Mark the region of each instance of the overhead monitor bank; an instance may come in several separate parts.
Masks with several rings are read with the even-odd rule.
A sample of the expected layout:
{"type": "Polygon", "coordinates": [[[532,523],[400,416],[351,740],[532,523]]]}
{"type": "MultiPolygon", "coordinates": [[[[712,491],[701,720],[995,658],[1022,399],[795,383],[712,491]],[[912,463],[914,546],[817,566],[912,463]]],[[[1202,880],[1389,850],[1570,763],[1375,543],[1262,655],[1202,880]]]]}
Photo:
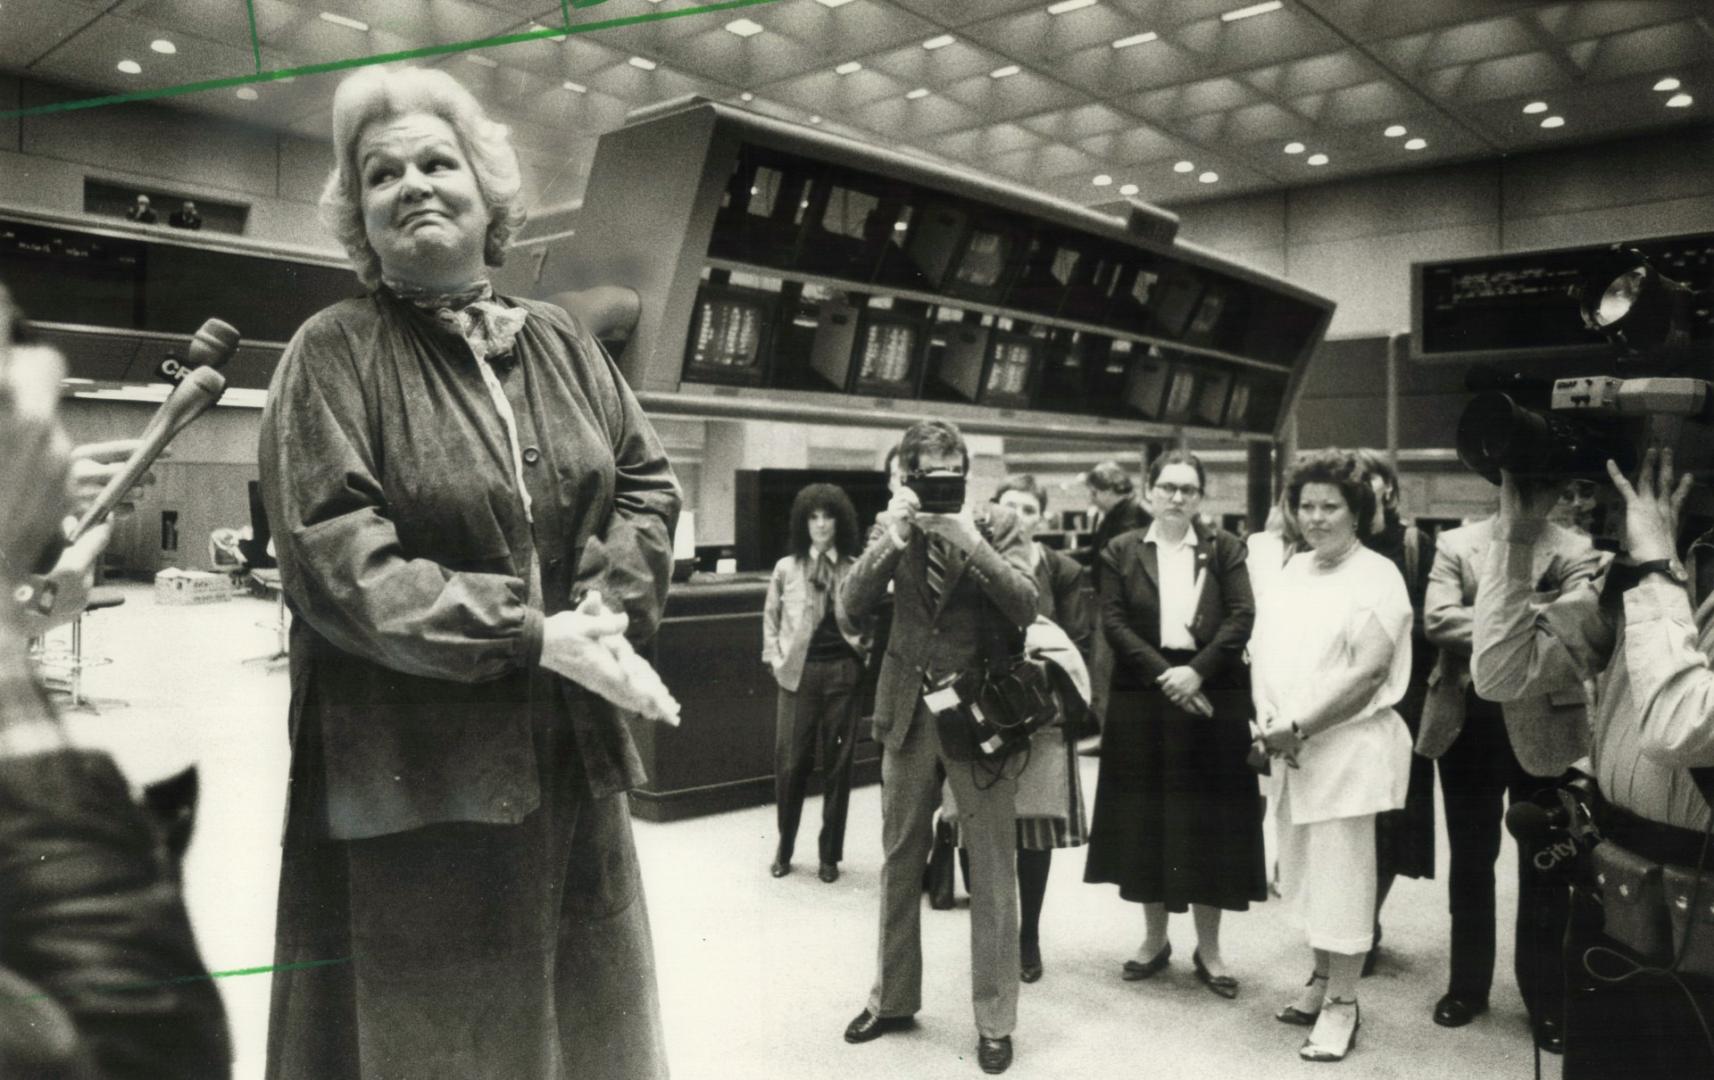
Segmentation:
{"type": "Polygon", "coordinates": [[[546,250],[533,289],[540,297],[596,285],[629,285],[642,297],[639,324],[618,359],[632,386],[643,394],[760,402],[881,423],[891,414],[932,412],[964,423],[1004,414],[1045,429],[1097,428],[1112,436],[1194,430],[1258,439],[1277,437],[1307,363],[1331,319],[1332,301],[1176,240],[1171,216],[1140,206],[1140,226],[1048,196],[702,99],[690,98],[645,111],[600,139],[573,238],[546,250]]]}

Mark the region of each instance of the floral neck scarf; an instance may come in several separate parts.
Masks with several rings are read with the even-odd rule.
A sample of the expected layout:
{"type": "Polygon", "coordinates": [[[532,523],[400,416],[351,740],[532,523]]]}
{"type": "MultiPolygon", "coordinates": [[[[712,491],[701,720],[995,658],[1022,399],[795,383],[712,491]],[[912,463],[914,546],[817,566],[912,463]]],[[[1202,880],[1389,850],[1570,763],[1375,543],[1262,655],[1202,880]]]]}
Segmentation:
{"type": "Polygon", "coordinates": [[[383,283],[393,294],[431,315],[464,338],[478,360],[483,361],[509,353],[527,317],[527,312],[520,308],[508,308],[496,299],[491,283],[483,278],[463,288],[449,292],[435,292],[384,278],[383,283]]]}

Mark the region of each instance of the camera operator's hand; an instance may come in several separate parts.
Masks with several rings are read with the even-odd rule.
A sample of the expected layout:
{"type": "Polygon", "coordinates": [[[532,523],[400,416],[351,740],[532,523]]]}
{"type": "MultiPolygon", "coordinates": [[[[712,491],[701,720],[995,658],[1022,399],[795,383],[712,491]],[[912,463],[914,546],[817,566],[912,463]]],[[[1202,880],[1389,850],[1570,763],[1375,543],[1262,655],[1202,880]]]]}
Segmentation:
{"type": "Polygon", "coordinates": [[[895,543],[901,548],[908,544],[914,534],[920,502],[916,494],[902,484],[893,494],[888,506],[877,518],[877,522],[889,530],[895,543]]]}
{"type": "Polygon", "coordinates": [[[915,523],[926,532],[936,535],[965,552],[971,551],[981,543],[981,536],[975,523],[973,511],[967,507],[955,513],[947,514],[919,514],[915,523]]]}
{"type": "Polygon", "coordinates": [[[1676,481],[1671,447],[1650,446],[1640,464],[1635,485],[1628,481],[1613,461],[1607,461],[1608,472],[1626,505],[1625,534],[1625,550],[1635,562],[1644,562],[1673,558],[1676,554],[1676,541],[1681,510],[1694,480],[1689,472],[1676,481]]]}
{"type": "Polygon", "coordinates": [[[1501,469],[1499,521],[1502,525],[1525,521],[1539,520],[1544,521],[1559,502],[1562,485],[1548,484],[1519,477],[1507,470],[1501,469]]]}

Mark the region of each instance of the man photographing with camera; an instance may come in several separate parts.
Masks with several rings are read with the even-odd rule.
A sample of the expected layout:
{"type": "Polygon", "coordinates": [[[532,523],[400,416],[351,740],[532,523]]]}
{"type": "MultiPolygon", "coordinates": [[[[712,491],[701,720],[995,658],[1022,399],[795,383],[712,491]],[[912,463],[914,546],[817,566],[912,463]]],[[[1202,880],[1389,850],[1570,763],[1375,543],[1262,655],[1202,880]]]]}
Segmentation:
{"type": "Polygon", "coordinates": [[[1714,876],[1708,841],[1714,812],[1714,651],[1714,532],[1704,534],[1677,555],[1677,527],[1693,481],[1675,474],[1672,449],[1653,446],[1644,454],[1634,485],[1609,461],[1607,469],[1624,504],[1624,552],[1595,583],[1570,590],[1546,607],[1531,606],[1533,549],[1541,539],[1559,487],[1527,485],[1509,472],[1502,473],[1501,507],[1475,602],[1473,681],[1479,695],[1499,702],[1566,689],[1592,678],[1596,690],[1590,712],[1592,770],[1605,806],[1597,820],[1604,837],[1575,893],[1566,953],[1567,985],[1565,1078],[1574,1080],[1622,1076],[1642,1078],[1714,1075],[1714,876]]]}
{"type": "Polygon", "coordinates": [[[883,867],[881,883],[879,970],[866,1007],[846,1028],[845,1040],[859,1044],[911,1026],[921,1005],[922,957],[920,937],[922,869],[932,841],[931,821],[941,766],[952,789],[971,861],[972,989],[978,1034],[977,1061],[987,1073],[1001,1073],[1010,1065],[1019,985],[1014,771],[980,772],[975,762],[949,756],[932,703],[942,701],[953,678],[1005,658],[1035,616],[1038,590],[1028,562],[1028,535],[1010,511],[988,502],[973,510],[967,503],[965,485],[970,455],[955,425],[929,419],[907,429],[898,449],[905,479],[878,520],[879,528],[843,584],[843,601],[851,619],[864,620],[894,585],[894,619],[876,690],[875,739],[883,745],[883,867]]]}

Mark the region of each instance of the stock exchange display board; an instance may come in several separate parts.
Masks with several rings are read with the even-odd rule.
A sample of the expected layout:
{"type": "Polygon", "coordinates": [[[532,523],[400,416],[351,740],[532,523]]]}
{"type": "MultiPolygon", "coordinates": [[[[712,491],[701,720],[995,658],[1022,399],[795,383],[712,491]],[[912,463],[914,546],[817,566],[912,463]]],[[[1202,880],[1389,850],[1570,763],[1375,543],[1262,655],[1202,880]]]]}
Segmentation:
{"type": "MultiPolygon", "coordinates": [[[[1599,266],[1613,244],[1596,244],[1571,248],[1413,264],[1412,356],[1419,360],[1462,362],[1488,359],[1543,358],[1544,354],[1589,355],[1611,350],[1601,334],[1584,326],[1576,288],[1599,266]]],[[[1660,273],[1701,293],[1714,287],[1714,232],[1622,242],[1620,246],[1638,250],[1660,273]]],[[[1714,326],[1703,305],[1701,314],[1692,313],[1691,337],[1714,344],[1714,326]]]]}

